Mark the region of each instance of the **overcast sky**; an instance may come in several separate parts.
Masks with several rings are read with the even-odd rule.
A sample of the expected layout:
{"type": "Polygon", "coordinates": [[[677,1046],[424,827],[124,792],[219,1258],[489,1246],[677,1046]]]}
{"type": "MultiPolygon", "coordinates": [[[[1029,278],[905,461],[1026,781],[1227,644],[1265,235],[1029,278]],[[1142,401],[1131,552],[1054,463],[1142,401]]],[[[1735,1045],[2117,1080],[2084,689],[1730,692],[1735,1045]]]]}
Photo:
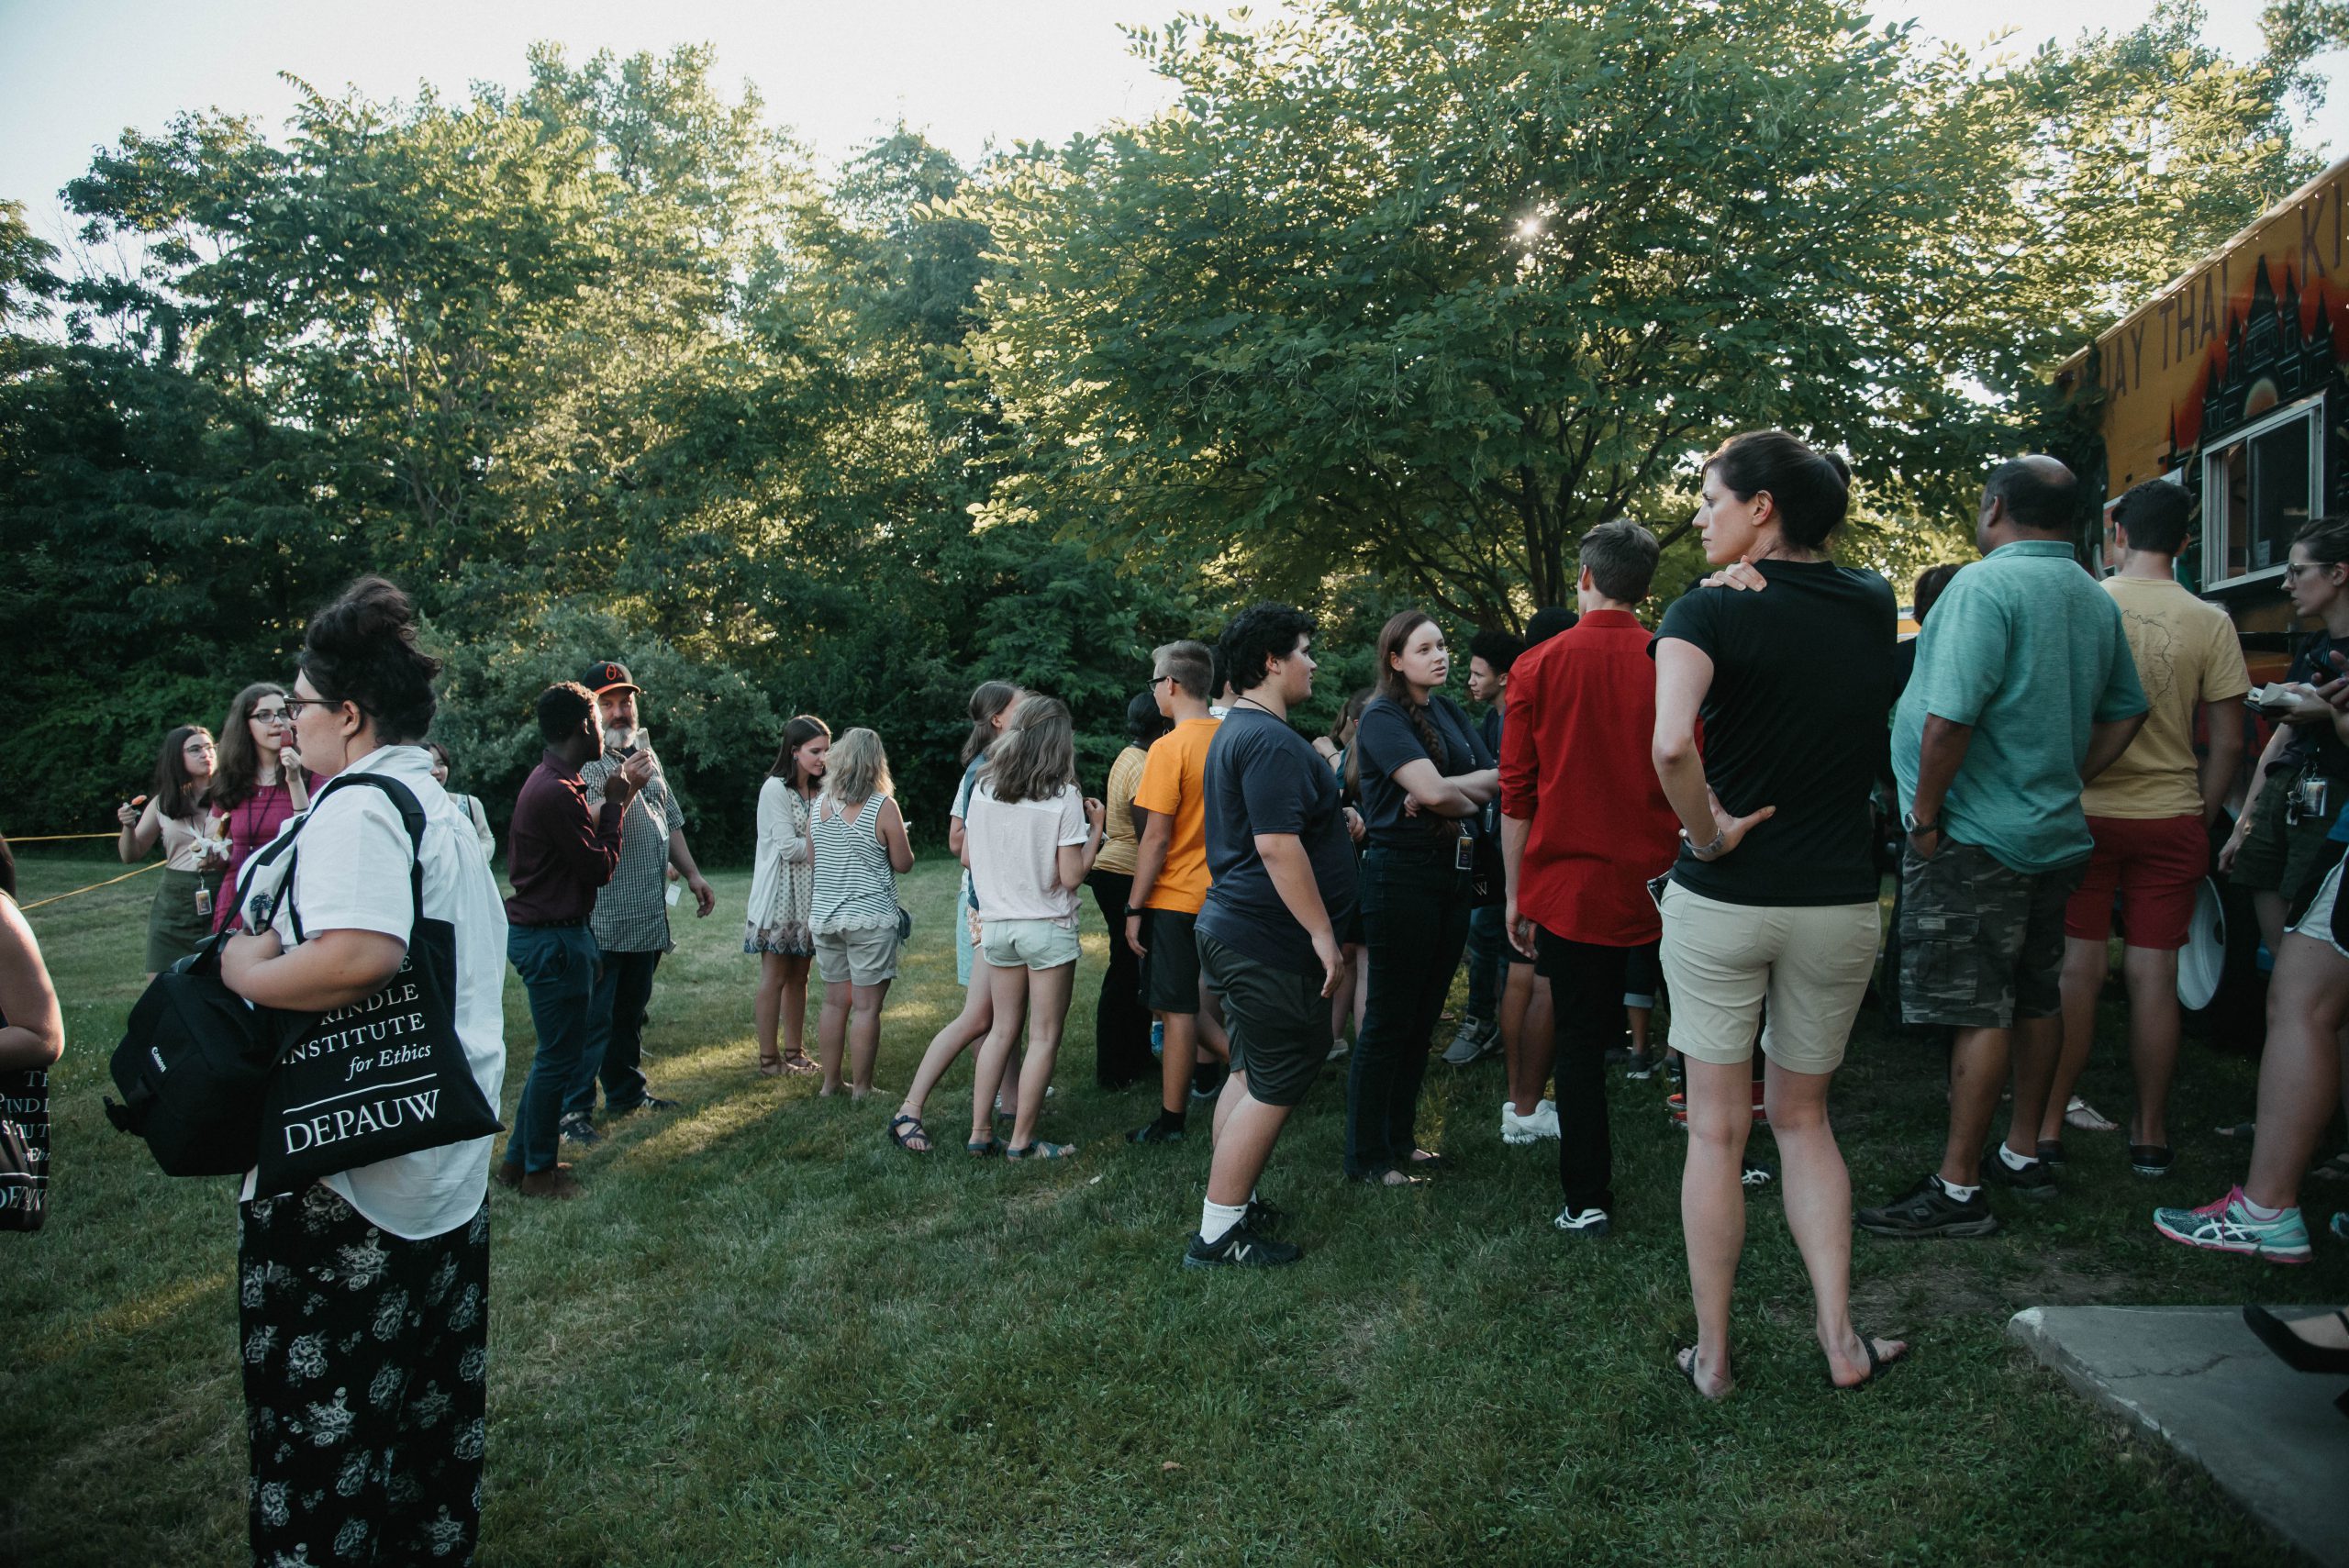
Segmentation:
{"type": "MultiPolygon", "coordinates": [[[[1117,118],[1142,118],[1170,101],[1166,85],[1130,59],[1119,23],[1161,24],[1185,6],[1174,0],[0,0],[0,196],[26,201],[36,231],[59,239],[65,223],[55,192],[127,127],[157,131],[179,110],[211,107],[249,114],[277,128],[295,98],[282,71],[335,96],[351,84],[377,99],[411,96],[423,82],[455,98],[474,80],[520,83],[533,40],[558,40],[579,61],[606,47],[623,54],[698,41],[716,45],[720,83],[755,83],[773,116],[829,160],[843,157],[900,117],[967,160],[993,140],[1058,139],[1117,118]]],[[[1879,18],[1916,17],[1928,32],[1973,47],[2007,25],[2023,29],[2004,47],[2020,51],[2090,28],[2125,29],[2149,12],[2152,0],[1909,0],[1879,7],[1879,18]]],[[[2257,50],[2256,6],[2250,0],[2216,0],[2205,37],[2240,57],[2257,50]]],[[[2349,150],[2349,56],[2328,59],[2334,97],[2312,129],[2312,142],[2349,150]]],[[[1190,10],[1224,11],[1224,0],[1192,0],[1190,10]]]]}

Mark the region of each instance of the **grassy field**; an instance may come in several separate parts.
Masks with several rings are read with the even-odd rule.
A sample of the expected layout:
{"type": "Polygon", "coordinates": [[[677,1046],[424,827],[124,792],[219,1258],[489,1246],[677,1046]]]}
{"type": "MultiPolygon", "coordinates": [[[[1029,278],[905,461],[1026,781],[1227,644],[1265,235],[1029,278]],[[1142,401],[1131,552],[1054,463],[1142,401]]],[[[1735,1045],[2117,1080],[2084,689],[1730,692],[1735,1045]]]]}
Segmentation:
{"type": "MultiPolygon", "coordinates": [[[[2065,1195],[1983,1242],[1858,1242],[1855,1294],[1862,1328],[1914,1339],[1913,1358],[1864,1395],[1830,1396],[1810,1336],[1805,1281],[1771,1196],[1755,1201],[1739,1305],[1741,1391],[1708,1407],[1670,1370],[1670,1347],[1693,1332],[1675,1217],[1680,1148],[1653,1084],[1615,1083],[1620,1207],[1613,1239],[1573,1244],[1554,1236],[1554,1145],[1507,1149],[1497,1139],[1497,1066],[1434,1070],[1422,1129],[1455,1165],[1437,1185],[1392,1193],[1338,1181],[1342,1081],[1327,1073],[1277,1153],[1264,1190],[1292,1211],[1305,1262],[1264,1274],[1186,1273],[1176,1256],[1199,1211],[1207,1141],[1141,1151],[1119,1137],[1152,1110],[1149,1088],[1105,1095],[1091,1084],[1091,1001],[1105,951],[1089,907],[1085,959],[1046,1135],[1083,1146],[1072,1162],[1017,1167],[959,1153],[969,1068],[952,1073],[931,1106],[946,1151],[917,1160],[890,1146],[883,1129],[924,1042],[959,1003],[945,933],[953,879],[934,855],[907,882],[918,935],[885,1016],[879,1097],[855,1107],[752,1073],[749,962],[738,951],[747,873],[717,877],[718,914],[684,923],[655,994],[646,1051],[656,1086],[686,1108],[629,1120],[580,1166],[588,1195],[567,1206],[495,1197],[485,1564],[1708,1562],[2027,1564],[2292,1561],[2196,1473],[2126,1438],[2005,1339],[2013,1311],[2052,1302],[2227,1303],[2349,1297],[2349,1249],[2288,1273],[2163,1243],[2145,1222],[2154,1200],[2205,1199],[2233,1180],[2242,1153],[2209,1128],[2249,1116],[2252,1066],[2189,1047],[2180,1085],[2179,1171],[2158,1188],[2129,1173],[2120,1135],[2076,1135],[2065,1195]]],[[[0,1562],[131,1568],[242,1562],[244,1446],[234,1337],[232,1186],[167,1179],[100,1111],[106,1058],[139,986],[147,878],[34,912],[65,1007],[70,1050],[55,1078],[55,1193],[44,1233],[0,1239],[8,1348],[0,1458],[0,1562]]],[[[1938,1056],[1879,1035],[1871,1011],[1835,1094],[1839,1129],[1863,1201],[1877,1201],[1926,1168],[1943,1125],[1938,1056]]],[[[111,874],[101,861],[28,860],[28,901],[111,874]]],[[[508,1116],[532,1046],[520,985],[507,984],[508,1116]]],[[[2083,1091],[2115,1114],[2128,1103],[2125,1062],[2104,1048],[2083,1091]]]]}

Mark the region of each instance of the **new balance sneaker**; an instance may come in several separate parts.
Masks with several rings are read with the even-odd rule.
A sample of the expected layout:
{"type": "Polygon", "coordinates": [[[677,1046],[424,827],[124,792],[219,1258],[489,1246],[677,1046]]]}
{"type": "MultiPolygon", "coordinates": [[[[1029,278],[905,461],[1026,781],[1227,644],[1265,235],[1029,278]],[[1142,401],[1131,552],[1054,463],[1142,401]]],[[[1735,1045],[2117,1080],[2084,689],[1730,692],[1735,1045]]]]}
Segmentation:
{"type": "Polygon", "coordinates": [[[1286,1222],[1290,1217],[1286,1210],[1271,1201],[1252,1197],[1245,1207],[1242,1226],[1261,1234],[1286,1222]]]}
{"type": "Polygon", "coordinates": [[[606,1140],[603,1135],[596,1129],[587,1115],[583,1112],[562,1118],[559,1126],[560,1138],[562,1142],[574,1144],[583,1148],[590,1148],[599,1145],[606,1140]]]}
{"type": "Polygon", "coordinates": [[[1492,1050],[1497,1038],[1497,1023],[1465,1017],[1453,1040],[1443,1053],[1442,1061],[1449,1065],[1464,1066],[1473,1063],[1492,1050]]]}
{"type": "Polygon", "coordinates": [[[2276,1262],[2300,1263],[2310,1261],[2310,1242],[2301,1212],[2298,1207],[2283,1210],[2275,1218],[2264,1220],[2253,1217],[2241,1187],[2236,1186],[2224,1196],[2200,1208],[2157,1208],[2154,1214],[2154,1228],[2166,1238],[2189,1247],[2265,1258],[2276,1262]]]}
{"type": "Polygon", "coordinates": [[[2036,1201],[2054,1197],[2060,1190],[2054,1170],[2046,1162],[2035,1159],[2019,1171],[2008,1164],[1997,1146],[1982,1157],[1981,1171],[1984,1183],[2009,1189],[2018,1195],[2036,1201]]]}
{"type": "Polygon", "coordinates": [[[1625,1077],[1631,1081],[1647,1081],[1653,1078],[1658,1065],[1656,1055],[1653,1051],[1633,1051],[1630,1055],[1625,1065],[1625,1077]]]}
{"type": "Polygon", "coordinates": [[[1270,1240],[1257,1235],[1243,1222],[1226,1233],[1219,1241],[1209,1244],[1195,1232],[1182,1259],[1184,1268],[1240,1267],[1270,1267],[1295,1263],[1301,1256],[1302,1249],[1295,1244],[1270,1240]]]}
{"type": "Polygon", "coordinates": [[[1595,1207],[1577,1210],[1567,1205],[1553,1220],[1553,1229],[1565,1235],[1584,1239],[1605,1237],[1611,1232],[1611,1222],[1607,1212],[1595,1207]]]}
{"type": "Polygon", "coordinates": [[[1186,1137],[1186,1128],[1183,1121],[1172,1119],[1166,1113],[1163,1113],[1152,1122],[1127,1133],[1127,1142],[1138,1144],[1180,1143],[1186,1137]]]}
{"type": "Polygon", "coordinates": [[[1854,1218],[1859,1228],[1873,1234],[1902,1238],[1950,1237],[1954,1238],[1987,1237],[1999,1229],[1984,1194],[1978,1190],[1963,1203],[1948,1195],[1936,1174],[1929,1173],[1906,1194],[1881,1207],[1863,1209],[1854,1218]]]}
{"type": "Polygon", "coordinates": [[[681,1108],[681,1102],[648,1093],[645,1096],[632,1105],[617,1110],[607,1107],[607,1118],[624,1117],[642,1111],[660,1112],[681,1108]]]}

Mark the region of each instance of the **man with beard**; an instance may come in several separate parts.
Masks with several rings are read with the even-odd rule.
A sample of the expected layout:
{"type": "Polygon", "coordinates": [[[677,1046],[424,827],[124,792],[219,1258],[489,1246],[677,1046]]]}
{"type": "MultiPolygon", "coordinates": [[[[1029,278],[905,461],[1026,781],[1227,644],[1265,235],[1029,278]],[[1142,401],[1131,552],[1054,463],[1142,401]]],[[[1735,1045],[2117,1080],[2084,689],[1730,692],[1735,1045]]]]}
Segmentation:
{"type": "MultiPolygon", "coordinates": [[[[640,1067],[641,1036],[654,974],[662,955],[673,948],[666,912],[666,872],[673,865],[696,897],[697,917],[706,917],[715,906],[715,894],[698,871],[683,832],[684,819],[655,757],[649,779],[629,804],[636,827],[622,837],[618,865],[596,896],[590,925],[602,956],[580,1075],[563,1105],[562,1140],[587,1147],[602,1141],[593,1124],[598,1076],[602,1080],[607,1120],[642,1109],[673,1109],[677,1102],[652,1095],[640,1067]]],[[[580,682],[594,695],[604,743],[603,754],[579,770],[592,806],[601,806],[603,782],[640,753],[652,758],[637,710],[640,692],[625,665],[607,659],[589,665],[580,682]]]]}

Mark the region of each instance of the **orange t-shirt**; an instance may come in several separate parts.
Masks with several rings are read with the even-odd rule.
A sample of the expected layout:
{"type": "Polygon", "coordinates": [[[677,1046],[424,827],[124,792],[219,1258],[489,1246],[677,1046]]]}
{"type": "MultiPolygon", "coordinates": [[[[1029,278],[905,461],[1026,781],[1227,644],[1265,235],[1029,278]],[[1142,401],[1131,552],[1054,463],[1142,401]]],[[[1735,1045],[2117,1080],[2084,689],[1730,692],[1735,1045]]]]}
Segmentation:
{"type": "Polygon", "coordinates": [[[1145,907],[1197,915],[1210,884],[1204,834],[1204,770],[1208,749],[1221,721],[1210,717],[1186,721],[1151,745],[1132,805],[1137,808],[1172,818],[1173,835],[1160,873],[1144,904],[1145,907]]]}

